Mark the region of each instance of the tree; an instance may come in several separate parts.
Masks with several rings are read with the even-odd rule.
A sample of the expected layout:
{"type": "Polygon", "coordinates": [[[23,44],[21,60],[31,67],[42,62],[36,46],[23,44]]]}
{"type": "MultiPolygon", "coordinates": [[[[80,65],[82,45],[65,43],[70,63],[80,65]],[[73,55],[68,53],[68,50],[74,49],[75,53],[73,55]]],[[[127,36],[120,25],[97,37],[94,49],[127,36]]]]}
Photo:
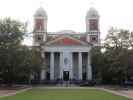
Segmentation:
{"type": "Polygon", "coordinates": [[[102,75],[101,77],[101,68],[103,65],[103,55],[101,51],[102,48],[97,46],[95,48],[94,46],[91,50],[91,63],[93,74],[94,79],[98,80],[101,79],[102,75]]]}
{"type": "Polygon", "coordinates": [[[36,49],[36,48],[24,46],[21,46],[20,50],[19,51],[19,55],[17,61],[18,67],[17,65],[16,71],[20,72],[21,73],[17,73],[15,76],[18,76],[16,77],[17,79],[17,80],[23,83],[26,82],[26,83],[30,81],[31,79],[31,75],[36,75],[34,76],[39,75],[37,74],[41,72],[40,71],[42,64],[42,59],[39,51],[37,50],[36,49]]]}
{"type": "Polygon", "coordinates": [[[92,48],[92,64],[94,75],[96,75],[95,78],[101,79],[102,83],[109,84],[123,84],[124,81],[130,78],[133,76],[133,72],[132,63],[133,54],[132,49],[128,49],[131,48],[131,42],[132,44],[131,37],[131,32],[127,30],[114,28],[111,28],[108,33],[103,45],[103,47],[96,47],[92,48]],[[101,52],[101,49],[105,49],[105,51],[103,52],[101,52]]]}
{"type": "Polygon", "coordinates": [[[101,69],[103,69],[102,72],[103,83],[111,83],[120,84],[124,81],[126,76],[127,62],[127,55],[126,57],[127,53],[127,50],[121,49],[119,49],[119,52],[117,51],[118,49],[117,50],[113,48],[109,48],[111,49],[107,49],[105,53],[103,54],[104,58],[104,67],[101,69]]]}
{"type": "Polygon", "coordinates": [[[22,81],[28,81],[30,78],[30,76],[34,71],[39,70],[39,66],[41,65],[41,59],[39,53],[31,47],[25,46],[24,47],[21,43],[25,34],[25,27],[23,23],[15,20],[13,20],[9,18],[4,18],[6,19],[0,20],[0,71],[1,77],[4,82],[4,83],[8,83],[10,85],[15,82],[22,81]]]}
{"type": "Polygon", "coordinates": [[[24,24],[20,22],[15,20],[11,20],[10,18],[6,18],[2,20],[0,20],[0,66],[1,72],[2,76],[1,74],[3,80],[8,83],[11,83],[14,79],[15,72],[17,64],[18,64],[17,61],[16,62],[18,55],[17,57],[18,52],[17,52],[24,34],[24,24]]]}
{"type": "Polygon", "coordinates": [[[127,30],[113,28],[112,27],[109,31],[105,40],[105,44],[104,45],[106,49],[106,52],[104,54],[104,62],[106,63],[105,67],[106,71],[103,74],[103,78],[104,82],[106,79],[108,82],[111,81],[114,83],[124,83],[122,82],[126,79],[127,75],[128,61],[128,49],[130,46],[129,42],[130,40],[130,32],[127,30]]]}
{"type": "Polygon", "coordinates": [[[133,33],[128,30],[113,28],[113,27],[109,29],[111,30],[109,30],[105,40],[105,46],[117,48],[129,48],[131,45],[131,33],[133,33]]]}

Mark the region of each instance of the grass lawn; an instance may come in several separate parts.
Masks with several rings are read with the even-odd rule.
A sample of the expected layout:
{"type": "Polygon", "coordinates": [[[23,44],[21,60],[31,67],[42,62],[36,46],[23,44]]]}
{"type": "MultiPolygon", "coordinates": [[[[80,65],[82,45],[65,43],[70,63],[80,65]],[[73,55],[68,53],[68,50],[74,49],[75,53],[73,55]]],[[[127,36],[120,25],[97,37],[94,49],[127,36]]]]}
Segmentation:
{"type": "Polygon", "coordinates": [[[128,100],[130,99],[124,98],[126,97],[116,96],[110,93],[99,90],[91,89],[44,89],[34,88],[34,89],[21,93],[16,94],[18,95],[8,97],[0,98],[0,100],[128,100]]]}

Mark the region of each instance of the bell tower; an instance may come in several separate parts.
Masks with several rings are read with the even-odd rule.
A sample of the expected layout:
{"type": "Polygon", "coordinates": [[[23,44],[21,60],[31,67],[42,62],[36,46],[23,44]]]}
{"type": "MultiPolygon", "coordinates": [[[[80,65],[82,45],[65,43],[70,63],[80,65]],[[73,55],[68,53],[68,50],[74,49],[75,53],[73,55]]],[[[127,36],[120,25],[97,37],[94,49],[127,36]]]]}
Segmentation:
{"type": "Polygon", "coordinates": [[[100,43],[100,36],[99,21],[99,17],[100,17],[96,9],[92,7],[91,7],[87,13],[86,20],[86,41],[93,44],[94,45],[99,45],[100,43]]]}
{"type": "Polygon", "coordinates": [[[37,46],[41,43],[46,41],[47,39],[47,15],[45,11],[41,6],[40,8],[38,8],[34,15],[34,23],[33,38],[33,43],[36,47],[37,46]]]}

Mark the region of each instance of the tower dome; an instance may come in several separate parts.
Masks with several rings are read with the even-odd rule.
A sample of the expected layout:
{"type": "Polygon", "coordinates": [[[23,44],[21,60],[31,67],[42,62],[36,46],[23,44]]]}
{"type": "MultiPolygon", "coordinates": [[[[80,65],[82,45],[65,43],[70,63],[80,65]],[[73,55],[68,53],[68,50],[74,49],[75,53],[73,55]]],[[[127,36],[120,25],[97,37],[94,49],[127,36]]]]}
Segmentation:
{"type": "Polygon", "coordinates": [[[45,10],[41,7],[37,9],[34,15],[34,17],[42,17],[47,18],[47,14],[45,10]]]}
{"type": "Polygon", "coordinates": [[[93,7],[91,7],[87,13],[87,16],[85,17],[90,18],[99,18],[99,15],[97,10],[93,7]]]}

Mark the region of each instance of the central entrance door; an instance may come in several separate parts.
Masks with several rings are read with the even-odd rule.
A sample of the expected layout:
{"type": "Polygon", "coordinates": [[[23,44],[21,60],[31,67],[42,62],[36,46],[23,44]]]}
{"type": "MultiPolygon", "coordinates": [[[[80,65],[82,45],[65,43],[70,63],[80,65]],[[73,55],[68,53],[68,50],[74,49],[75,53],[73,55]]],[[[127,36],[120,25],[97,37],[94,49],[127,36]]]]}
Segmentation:
{"type": "Polygon", "coordinates": [[[64,53],[63,51],[63,70],[62,68],[63,72],[63,80],[66,81],[70,81],[68,80],[72,79],[72,53],[70,52],[65,51],[64,53]]]}
{"type": "Polygon", "coordinates": [[[63,74],[63,79],[64,81],[68,81],[69,79],[69,71],[64,71],[63,74]]]}

